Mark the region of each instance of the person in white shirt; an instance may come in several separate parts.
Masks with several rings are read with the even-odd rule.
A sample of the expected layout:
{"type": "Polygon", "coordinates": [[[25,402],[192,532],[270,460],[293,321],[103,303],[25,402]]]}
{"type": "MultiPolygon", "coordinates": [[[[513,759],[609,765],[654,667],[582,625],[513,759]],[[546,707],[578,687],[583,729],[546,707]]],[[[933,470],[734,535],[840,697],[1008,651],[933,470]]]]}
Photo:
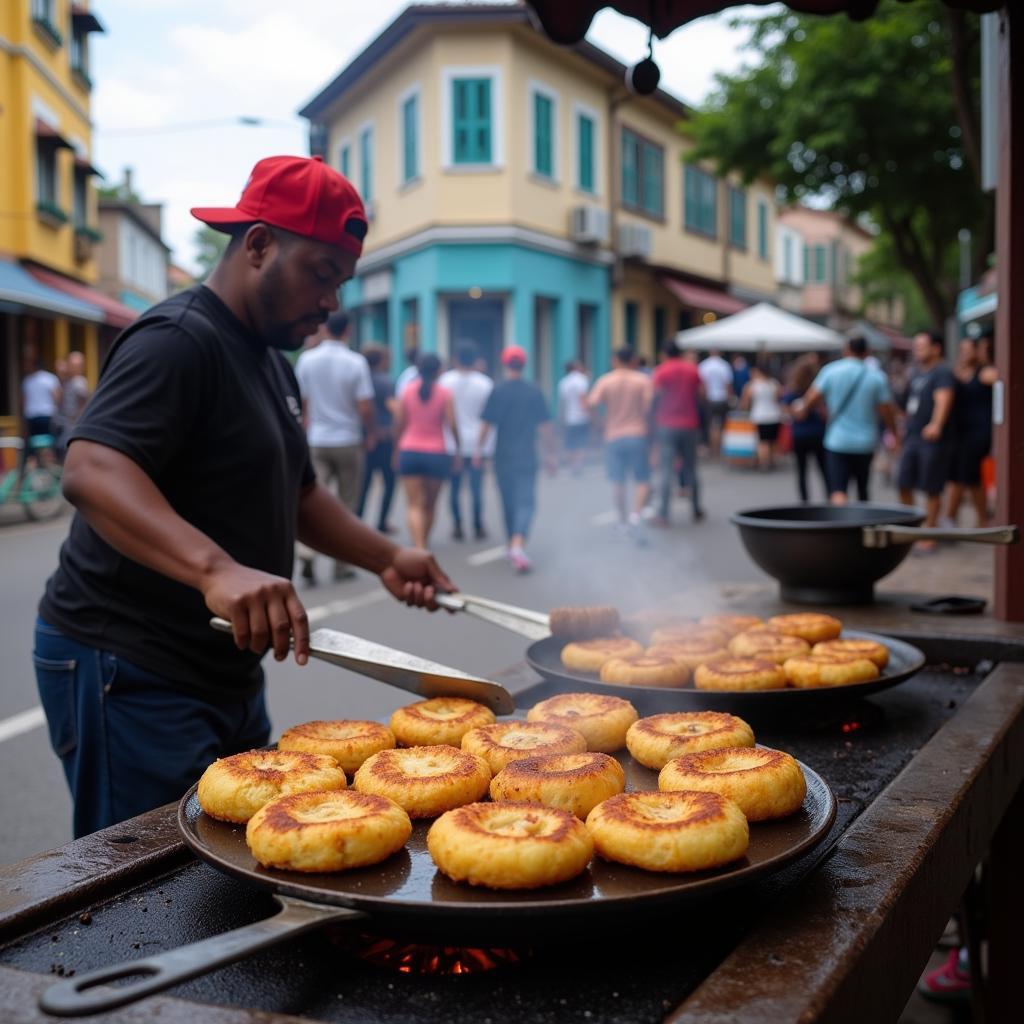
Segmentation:
{"type": "MultiPolygon", "coordinates": [[[[340,310],[331,315],[321,329],[322,339],[317,345],[302,352],[294,367],[302,395],[302,408],[314,469],[320,482],[330,488],[332,480],[339,498],[350,510],[356,507],[360,494],[366,451],[374,446],[374,392],[368,363],[362,355],[351,351],[345,339],[349,324],[348,315],[340,310]]],[[[303,579],[310,584],[315,583],[312,552],[300,546],[298,550],[303,579]]],[[[335,562],[334,577],[336,581],[353,578],[356,572],[343,562],[335,562]]]]}
{"type": "Polygon", "coordinates": [[[24,429],[21,462],[22,471],[33,446],[30,440],[35,437],[49,437],[52,446],[54,425],[62,392],[60,380],[55,374],[40,368],[34,347],[26,347],[25,360],[27,371],[21,382],[22,414],[24,429]]]}
{"type": "MultiPolygon", "coordinates": [[[[446,443],[449,453],[462,455],[460,470],[452,472],[450,479],[450,509],[453,522],[453,540],[460,541],[464,539],[460,499],[462,478],[467,475],[471,497],[474,537],[478,540],[486,539],[483,517],[483,465],[474,465],[473,460],[480,431],[482,411],[495,384],[488,376],[474,368],[479,356],[477,348],[473,343],[462,343],[456,349],[455,366],[439,377],[439,384],[451,392],[461,449],[458,451],[450,431],[446,431],[446,443]]],[[[481,453],[489,457],[493,445],[481,453]]]]}
{"type": "Polygon", "coordinates": [[[712,457],[718,458],[720,452],[722,431],[733,390],[733,372],[729,363],[723,358],[718,350],[712,349],[707,357],[699,364],[698,369],[704,388],[707,406],[707,426],[709,445],[712,457]]]}
{"type": "Polygon", "coordinates": [[[574,475],[579,475],[582,470],[590,428],[590,415],[585,403],[585,398],[590,386],[590,381],[581,363],[577,361],[571,361],[566,364],[565,374],[558,384],[559,419],[563,430],[563,441],[567,464],[574,475]]]}

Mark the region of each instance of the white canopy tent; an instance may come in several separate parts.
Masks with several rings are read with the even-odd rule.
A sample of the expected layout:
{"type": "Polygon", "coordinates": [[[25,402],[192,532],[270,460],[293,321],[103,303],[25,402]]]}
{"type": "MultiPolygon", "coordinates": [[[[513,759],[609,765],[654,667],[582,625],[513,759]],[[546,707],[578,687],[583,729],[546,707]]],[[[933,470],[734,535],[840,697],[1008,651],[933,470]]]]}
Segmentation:
{"type": "Polygon", "coordinates": [[[798,352],[839,350],[844,340],[838,332],[778,308],[766,302],[762,302],[715,322],[677,332],[676,343],[682,349],[715,349],[738,352],[794,353],[798,352]]]}

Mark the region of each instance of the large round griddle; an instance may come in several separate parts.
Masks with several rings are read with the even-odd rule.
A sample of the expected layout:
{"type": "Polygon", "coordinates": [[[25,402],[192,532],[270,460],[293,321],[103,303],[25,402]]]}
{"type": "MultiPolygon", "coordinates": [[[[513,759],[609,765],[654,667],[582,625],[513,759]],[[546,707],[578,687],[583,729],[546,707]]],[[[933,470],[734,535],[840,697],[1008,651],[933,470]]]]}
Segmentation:
{"type": "Polygon", "coordinates": [[[560,654],[565,641],[553,636],[534,642],[526,652],[527,663],[544,678],[561,688],[612,694],[631,700],[642,712],[678,710],[717,710],[754,718],[786,715],[794,718],[808,718],[828,713],[868,695],[896,685],[910,678],[925,665],[925,655],[914,645],[889,637],[863,631],[843,629],[841,637],[869,639],[886,645],[890,652],[890,660],[882,675],[871,681],[840,686],[808,689],[789,688],[751,692],[698,690],[691,684],[677,688],[644,687],[604,683],[596,675],[569,670],[562,664],[560,654]]]}

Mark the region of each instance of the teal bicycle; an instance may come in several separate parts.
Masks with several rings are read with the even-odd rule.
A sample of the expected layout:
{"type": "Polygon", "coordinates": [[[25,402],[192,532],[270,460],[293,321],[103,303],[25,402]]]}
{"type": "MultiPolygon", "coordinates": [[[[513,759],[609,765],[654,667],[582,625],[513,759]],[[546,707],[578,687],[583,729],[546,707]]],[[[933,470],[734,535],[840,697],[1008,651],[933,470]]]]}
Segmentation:
{"type": "MultiPolygon", "coordinates": [[[[13,468],[0,475],[0,505],[11,504],[20,504],[29,520],[42,521],[57,517],[63,506],[61,487],[61,470],[54,454],[54,438],[46,433],[28,437],[28,453],[23,468],[13,468]]],[[[22,438],[0,438],[0,448],[13,449],[19,452],[25,447],[22,438]]]]}

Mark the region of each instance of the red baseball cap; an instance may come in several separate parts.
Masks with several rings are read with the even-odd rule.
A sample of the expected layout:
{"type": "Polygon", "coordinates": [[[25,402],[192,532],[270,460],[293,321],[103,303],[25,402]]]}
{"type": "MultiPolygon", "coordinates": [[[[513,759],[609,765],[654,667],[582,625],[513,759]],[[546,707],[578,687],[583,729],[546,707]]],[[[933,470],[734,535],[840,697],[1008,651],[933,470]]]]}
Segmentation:
{"type": "Polygon", "coordinates": [[[364,205],[354,186],[346,178],[323,162],[321,157],[274,156],[260,160],[253,169],[236,206],[228,208],[192,207],[191,215],[220,231],[229,225],[259,221],[305,237],[343,248],[357,256],[361,254],[368,225],[364,205]]]}
{"type": "Polygon", "coordinates": [[[512,345],[503,349],[501,355],[501,363],[505,366],[525,366],[527,359],[527,353],[521,346],[512,345]]]}

